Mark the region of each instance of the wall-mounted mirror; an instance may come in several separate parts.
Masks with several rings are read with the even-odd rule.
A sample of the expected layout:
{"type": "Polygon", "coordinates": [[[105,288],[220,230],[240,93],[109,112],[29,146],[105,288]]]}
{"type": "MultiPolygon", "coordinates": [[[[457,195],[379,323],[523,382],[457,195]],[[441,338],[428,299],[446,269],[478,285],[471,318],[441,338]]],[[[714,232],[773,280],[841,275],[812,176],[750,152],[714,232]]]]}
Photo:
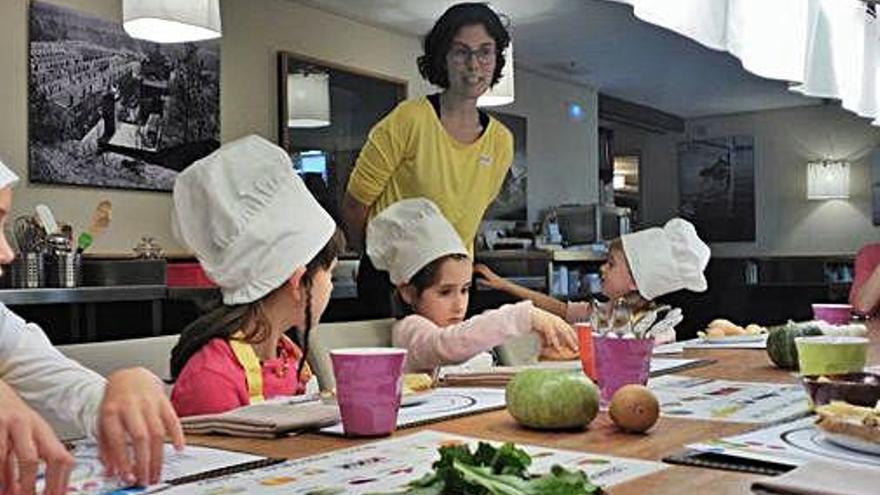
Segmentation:
{"type": "Polygon", "coordinates": [[[278,102],[279,142],[290,154],[295,168],[311,191],[328,212],[338,221],[338,209],[354,164],[371,128],[407,96],[407,84],[405,80],[351,68],[287,52],[278,52],[278,102]]]}

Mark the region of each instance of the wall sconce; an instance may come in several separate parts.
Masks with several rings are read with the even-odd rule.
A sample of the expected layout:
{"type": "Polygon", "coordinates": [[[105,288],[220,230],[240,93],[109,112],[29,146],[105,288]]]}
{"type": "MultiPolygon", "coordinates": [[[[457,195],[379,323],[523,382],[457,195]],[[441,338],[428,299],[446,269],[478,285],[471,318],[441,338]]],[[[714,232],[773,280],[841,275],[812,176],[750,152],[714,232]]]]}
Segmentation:
{"type": "Polygon", "coordinates": [[[219,0],[123,0],[123,29],[134,38],[161,43],[175,43],[201,41],[221,37],[221,22],[219,0]]]}
{"type": "Polygon", "coordinates": [[[514,102],[515,97],[514,78],[514,69],[513,44],[511,42],[507,49],[506,58],[507,62],[496,85],[492,87],[477,99],[477,107],[486,107],[507,105],[514,102]]]}
{"type": "Polygon", "coordinates": [[[298,72],[287,75],[287,94],[288,126],[298,128],[315,128],[328,126],[331,124],[330,113],[329,74],[322,72],[298,72]]]}
{"type": "Polygon", "coordinates": [[[807,163],[807,199],[813,200],[836,199],[844,199],[849,198],[849,181],[850,163],[845,161],[820,160],[807,163]]]}

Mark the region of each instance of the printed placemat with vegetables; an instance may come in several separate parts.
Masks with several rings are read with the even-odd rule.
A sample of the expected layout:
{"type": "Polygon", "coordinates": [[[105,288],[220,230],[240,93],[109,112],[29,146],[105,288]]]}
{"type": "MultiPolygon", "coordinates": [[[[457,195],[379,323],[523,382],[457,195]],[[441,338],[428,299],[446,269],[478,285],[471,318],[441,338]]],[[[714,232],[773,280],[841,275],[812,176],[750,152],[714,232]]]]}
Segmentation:
{"type": "Polygon", "coordinates": [[[551,493],[561,495],[600,494],[604,488],[666,469],[661,463],[596,454],[522,445],[503,444],[429,430],[297,460],[243,473],[173,488],[163,493],[170,494],[206,495],[220,493],[329,495],[334,494],[393,494],[526,495],[551,493]]]}

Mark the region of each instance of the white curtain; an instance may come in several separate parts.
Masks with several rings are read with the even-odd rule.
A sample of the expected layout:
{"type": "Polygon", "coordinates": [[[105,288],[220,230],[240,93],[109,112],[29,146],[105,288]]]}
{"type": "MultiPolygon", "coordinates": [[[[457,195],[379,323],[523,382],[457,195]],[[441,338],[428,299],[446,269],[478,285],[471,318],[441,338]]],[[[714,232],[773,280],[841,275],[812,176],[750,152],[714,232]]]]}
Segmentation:
{"type": "Polygon", "coordinates": [[[642,20],[682,34],[710,48],[729,52],[738,58],[746,70],[765,78],[789,81],[791,90],[809,96],[839,99],[844,108],[872,121],[874,125],[880,125],[880,91],[877,74],[880,63],[880,33],[877,21],[866,12],[866,4],[861,0],[611,0],[632,5],[634,14],[642,20]]]}

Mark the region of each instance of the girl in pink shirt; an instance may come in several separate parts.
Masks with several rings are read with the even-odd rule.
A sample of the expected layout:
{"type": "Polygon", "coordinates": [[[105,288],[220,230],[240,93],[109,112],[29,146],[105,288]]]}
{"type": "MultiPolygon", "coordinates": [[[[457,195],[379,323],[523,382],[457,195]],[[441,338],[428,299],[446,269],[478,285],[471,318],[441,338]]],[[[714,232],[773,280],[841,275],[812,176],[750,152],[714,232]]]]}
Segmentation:
{"type": "Polygon", "coordinates": [[[306,353],[284,333],[297,328],[304,342],[328,304],[332,288],[331,273],[344,242],[332,219],[318,204],[291,169],[287,152],[260,137],[250,136],[228,144],[210,156],[193,164],[177,177],[174,189],[175,227],[181,241],[193,251],[210,278],[222,289],[223,305],[184,328],[171,356],[171,372],[176,381],[170,398],[179,416],[218,413],[282,395],[301,394],[311,375],[305,361],[306,353]]]}
{"type": "Polygon", "coordinates": [[[510,338],[536,331],[541,337],[545,348],[557,354],[576,356],[577,342],[573,329],[561,319],[526,302],[504,306],[465,320],[472,277],[472,263],[457,233],[434,204],[423,197],[401,201],[387,208],[372,220],[367,229],[367,253],[376,267],[388,271],[392,282],[397,286],[397,295],[409,314],[396,322],[392,328],[393,346],[407,349],[407,369],[411,371],[432,371],[439,366],[462,363],[489,350],[510,338]]]}

